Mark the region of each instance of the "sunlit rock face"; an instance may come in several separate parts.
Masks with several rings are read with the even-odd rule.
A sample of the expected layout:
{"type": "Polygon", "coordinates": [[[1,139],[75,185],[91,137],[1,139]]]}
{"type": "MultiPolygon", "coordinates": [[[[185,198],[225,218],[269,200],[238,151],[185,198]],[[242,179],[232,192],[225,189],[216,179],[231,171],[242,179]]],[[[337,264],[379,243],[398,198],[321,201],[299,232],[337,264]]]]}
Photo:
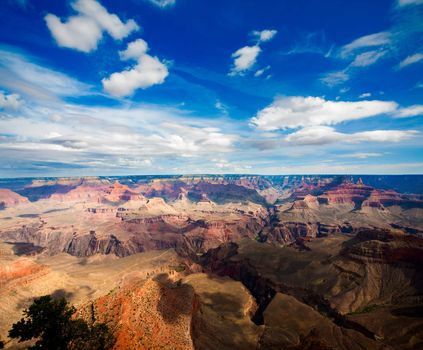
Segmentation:
{"type": "Polygon", "coordinates": [[[0,189],[1,212],[0,237],[5,240],[32,243],[45,249],[46,254],[65,252],[78,256],[87,256],[98,253],[125,256],[154,249],[176,248],[181,254],[189,255],[202,253],[222,243],[246,237],[281,244],[288,244],[302,238],[311,239],[335,233],[352,233],[364,228],[378,227],[405,233],[421,234],[423,221],[423,203],[421,194],[404,194],[391,189],[378,189],[365,184],[361,178],[317,176],[301,177],[221,176],[150,178],[86,178],[34,180],[15,192],[9,189],[0,189]]]}

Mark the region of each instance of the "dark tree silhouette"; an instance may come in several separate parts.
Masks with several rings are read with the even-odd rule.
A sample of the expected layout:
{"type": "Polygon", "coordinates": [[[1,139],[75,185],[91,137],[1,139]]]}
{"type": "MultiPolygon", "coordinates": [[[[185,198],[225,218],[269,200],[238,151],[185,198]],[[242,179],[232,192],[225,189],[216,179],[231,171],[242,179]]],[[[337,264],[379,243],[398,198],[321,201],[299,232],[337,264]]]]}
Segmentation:
{"type": "Polygon", "coordinates": [[[67,302],[65,298],[54,299],[48,295],[34,300],[33,304],[29,308],[24,310],[24,316],[21,320],[14,324],[9,332],[9,337],[16,339],[20,342],[35,339],[35,344],[28,349],[59,350],[98,350],[109,349],[113,346],[115,339],[105,324],[88,325],[83,319],[73,319],[72,316],[77,310],[67,302]]]}

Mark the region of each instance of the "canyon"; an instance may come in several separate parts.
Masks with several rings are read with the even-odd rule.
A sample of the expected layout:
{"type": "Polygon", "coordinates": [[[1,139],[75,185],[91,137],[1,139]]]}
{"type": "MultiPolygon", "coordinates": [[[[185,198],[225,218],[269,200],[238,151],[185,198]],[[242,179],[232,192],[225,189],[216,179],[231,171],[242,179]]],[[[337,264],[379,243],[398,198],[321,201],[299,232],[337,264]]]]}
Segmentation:
{"type": "MultiPolygon", "coordinates": [[[[117,338],[116,349],[147,349],[157,347],[173,349],[419,349],[423,344],[423,275],[423,176],[413,176],[414,191],[410,190],[410,179],[404,180],[397,176],[317,176],[194,175],[190,176],[141,176],[22,179],[18,181],[2,179],[0,185],[0,338],[7,339],[7,330],[33,298],[46,294],[66,297],[77,307],[79,315],[91,322],[107,322],[117,338]]],[[[8,342],[8,348],[21,348],[26,345],[8,342]]]]}

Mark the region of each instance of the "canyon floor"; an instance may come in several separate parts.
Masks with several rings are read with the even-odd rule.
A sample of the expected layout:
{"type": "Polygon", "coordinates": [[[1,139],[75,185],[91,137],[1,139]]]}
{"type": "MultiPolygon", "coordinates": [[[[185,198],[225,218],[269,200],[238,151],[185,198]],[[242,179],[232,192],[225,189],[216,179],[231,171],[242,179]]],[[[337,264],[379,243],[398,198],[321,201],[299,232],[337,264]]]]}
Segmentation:
{"type": "MultiPolygon", "coordinates": [[[[117,338],[116,349],[423,349],[423,197],[419,190],[423,177],[415,177],[416,192],[409,192],[401,178],[320,176],[301,177],[227,176],[195,176],[190,177],[162,177],[30,179],[18,182],[3,180],[0,198],[0,339],[7,339],[7,331],[34,298],[43,295],[64,296],[78,308],[78,315],[91,322],[106,322],[117,338]]],[[[8,348],[25,348],[26,344],[6,342],[8,348]]]]}

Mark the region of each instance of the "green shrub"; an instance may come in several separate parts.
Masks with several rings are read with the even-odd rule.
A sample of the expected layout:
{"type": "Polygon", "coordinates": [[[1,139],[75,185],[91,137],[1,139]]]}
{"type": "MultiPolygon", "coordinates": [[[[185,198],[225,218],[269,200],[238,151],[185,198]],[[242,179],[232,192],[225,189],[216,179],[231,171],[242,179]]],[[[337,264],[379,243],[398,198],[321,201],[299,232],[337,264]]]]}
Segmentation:
{"type": "Polygon", "coordinates": [[[23,311],[24,317],[19,321],[13,325],[9,332],[9,337],[20,342],[31,340],[35,340],[35,344],[28,349],[65,350],[97,350],[110,349],[114,344],[115,340],[113,336],[106,325],[101,323],[91,325],[80,319],[71,318],[77,309],[68,303],[65,298],[54,299],[48,295],[34,300],[33,304],[23,311]]]}

